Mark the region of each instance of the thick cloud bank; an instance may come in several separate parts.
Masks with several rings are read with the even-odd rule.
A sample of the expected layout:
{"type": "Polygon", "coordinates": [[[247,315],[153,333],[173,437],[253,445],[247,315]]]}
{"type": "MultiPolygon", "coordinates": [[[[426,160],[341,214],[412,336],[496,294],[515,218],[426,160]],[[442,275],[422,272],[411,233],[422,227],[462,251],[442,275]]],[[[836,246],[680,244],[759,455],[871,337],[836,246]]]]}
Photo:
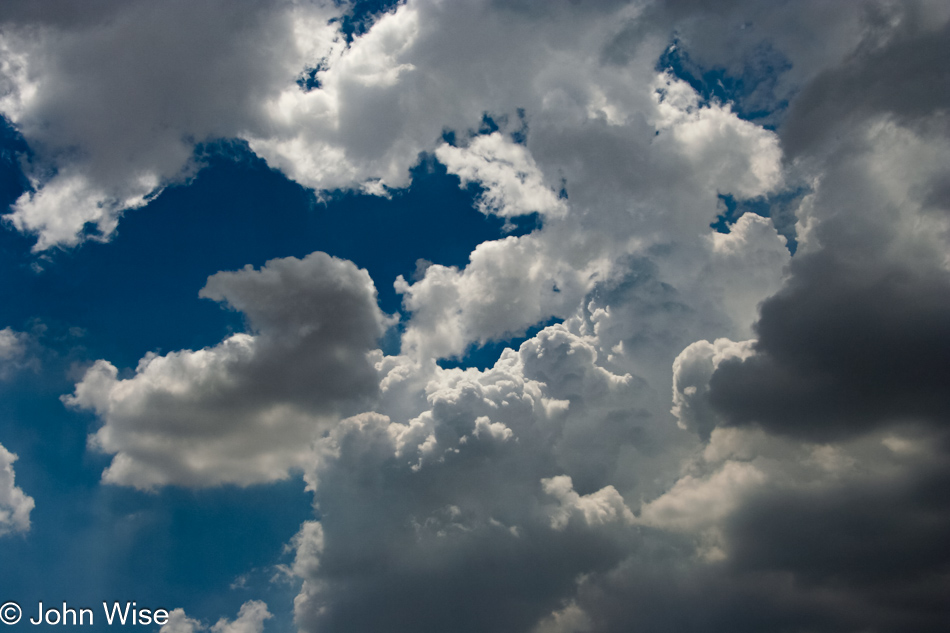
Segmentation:
{"type": "MultiPolygon", "coordinates": [[[[293,539],[294,617],[301,631],[612,633],[622,631],[937,632],[950,628],[950,433],[950,154],[947,35],[950,13],[945,1],[629,2],[407,0],[374,17],[348,42],[332,18],[351,7],[305,2],[202,4],[97,3],[90,15],[48,14],[17,2],[3,15],[0,109],[30,144],[32,190],[15,203],[9,222],[38,238],[36,250],[79,243],[92,223],[105,240],[127,209],[142,206],[157,189],[195,174],[194,146],[217,137],[240,138],[271,166],[320,195],[340,187],[382,195],[410,184],[410,169],[425,152],[476,193],[477,210],[509,219],[537,212],[538,229],[477,245],[464,267],[432,264],[414,278],[372,279],[355,264],[320,253],[212,275],[200,294],[246,315],[246,329],[209,348],[146,355],[128,377],[106,359],[94,363],[65,402],[95,412],[100,424],[88,443],[114,457],[104,481],[141,488],[273,482],[302,471],[316,510],[293,539]],[[378,284],[392,284],[402,297],[399,352],[378,350],[379,338],[396,323],[375,304],[378,284]],[[484,370],[465,366],[472,348],[521,337],[484,370]]],[[[269,614],[263,603],[247,602],[237,620],[214,626],[222,631],[261,631],[269,614]]],[[[200,625],[180,612],[167,631],[196,631],[200,625]]]]}

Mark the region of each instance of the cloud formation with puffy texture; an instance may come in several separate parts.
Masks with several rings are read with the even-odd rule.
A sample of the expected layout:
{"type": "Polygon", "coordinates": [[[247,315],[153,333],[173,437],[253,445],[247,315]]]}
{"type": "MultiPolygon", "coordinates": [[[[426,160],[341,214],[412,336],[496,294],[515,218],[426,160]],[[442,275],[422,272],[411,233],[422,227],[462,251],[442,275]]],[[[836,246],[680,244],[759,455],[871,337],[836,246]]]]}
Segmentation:
{"type": "MultiPolygon", "coordinates": [[[[211,631],[259,633],[292,618],[300,632],[613,633],[620,630],[943,632],[950,623],[950,553],[944,541],[950,522],[950,254],[950,130],[946,43],[950,12],[943,1],[784,2],[429,0],[384,3],[353,27],[362,3],[242,0],[233,6],[96,2],[84,15],[18,3],[0,10],[0,111],[32,151],[20,161],[32,188],[13,200],[6,224],[37,239],[35,252],[121,238],[127,214],[160,214],[163,191],[186,190],[205,165],[201,148],[219,139],[238,140],[271,177],[313,193],[315,223],[333,201],[393,204],[425,181],[448,183],[444,190],[464,196],[473,216],[502,227],[458,258],[423,262],[414,273],[369,266],[417,238],[401,225],[375,243],[354,222],[346,239],[239,268],[219,266],[197,293],[244,317],[243,328],[204,348],[147,353],[130,369],[98,350],[63,400],[69,415],[90,411],[89,450],[108,456],[102,482],[144,490],[264,486],[298,477],[314,512],[283,535],[284,612],[253,600],[211,631]],[[379,308],[377,289],[394,289],[393,316],[379,308]]],[[[27,335],[0,329],[0,371],[25,364],[27,335]]],[[[176,609],[166,631],[192,632],[209,628],[176,609]]],[[[287,231],[277,213],[259,219],[287,231]]]]}
{"type": "Polygon", "coordinates": [[[169,484],[205,486],[228,482],[243,485],[286,478],[289,470],[303,468],[311,438],[339,416],[372,398],[379,386],[372,355],[389,321],[376,304],[376,290],[368,274],[351,263],[317,251],[303,259],[289,258],[268,261],[260,270],[249,268],[212,275],[200,294],[245,314],[249,332],[232,335],[213,347],[144,356],[131,378],[119,378],[116,367],[104,359],[95,362],[65,401],[69,406],[94,410],[104,423],[89,439],[91,447],[115,456],[102,478],[108,482],[146,488],[169,484]]]}
{"type": "Polygon", "coordinates": [[[0,445],[0,537],[12,533],[30,531],[30,515],[35,505],[34,499],[24,493],[20,488],[15,485],[15,476],[13,465],[18,457],[0,445]]]}

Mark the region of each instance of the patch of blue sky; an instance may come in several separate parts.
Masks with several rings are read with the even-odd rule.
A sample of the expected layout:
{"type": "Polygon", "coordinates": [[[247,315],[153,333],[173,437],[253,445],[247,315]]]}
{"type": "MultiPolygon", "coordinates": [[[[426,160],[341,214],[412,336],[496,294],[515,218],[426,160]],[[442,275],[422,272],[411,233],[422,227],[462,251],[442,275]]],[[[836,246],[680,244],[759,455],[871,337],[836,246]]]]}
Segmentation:
{"type": "Polygon", "coordinates": [[[325,61],[322,60],[313,67],[306,69],[297,80],[297,84],[303,91],[308,92],[312,90],[319,89],[322,85],[317,75],[322,71],[326,69],[325,61]]]}
{"type": "Polygon", "coordinates": [[[0,208],[5,208],[14,202],[19,195],[30,186],[20,167],[20,161],[29,159],[31,155],[30,149],[22,138],[4,117],[0,116],[0,204],[0,208]]]}
{"type": "Polygon", "coordinates": [[[793,256],[797,249],[797,239],[795,209],[803,196],[809,191],[805,188],[794,188],[770,195],[748,200],[738,200],[732,195],[718,194],[721,212],[709,226],[720,233],[729,233],[731,225],[735,223],[743,214],[750,212],[771,219],[776,230],[779,234],[786,238],[788,249],[793,256]]]}
{"type": "Polygon", "coordinates": [[[349,5],[351,9],[340,20],[340,30],[348,42],[365,33],[380,14],[393,11],[406,0],[334,0],[337,6],[349,5]]]}
{"type": "Polygon", "coordinates": [[[467,368],[472,367],[484,370],[493,366],[500,357],[503,351],[508,348],[518,350],[522,343],[532,338],[548,326],[563,322],[561,318],[552,317],[527,329],[523,334],[495,341],[490,341],[483,344],[470,346],[464,355],[458,358],[441,359],[437,362],[439,366],[445,369],[454,368],[467,368]]]}
{"type": "MultiPolygon", "coordinates": [[[[465,135],[470,139],[480,135],[488,135],[500,131],[507,134],[510,139],[517,144],[526,145],[529,130],[526,112],[523,108],[518,108],[515,114],[517,121],[513,123],[507,114],[497,114],[483,113],[478,129],[469,129],[465,135]]],[[[455,130],[445,129],[442,134],[442,140],[452,146],[459,146],[458,134],[455,130]]]]}
{"type": "Polygon", "coordinates": [[[731,104],[733,111],[741,118],[759,123],[768,129],[775,130],[788,105],[788,100],[775,96],[775,88],[781,75],[792,67],[790,61],[777,50],[765,44],[761,45],[752,56],[745,60],[741,74],[732,74],[728,69],[720,67],[705,68],[693,60],[683,42],[675,38],[657,61],[656,70],[671,72],[674,76],[687,82],[700,96],[703,103],[718,102],[731,104]]]}

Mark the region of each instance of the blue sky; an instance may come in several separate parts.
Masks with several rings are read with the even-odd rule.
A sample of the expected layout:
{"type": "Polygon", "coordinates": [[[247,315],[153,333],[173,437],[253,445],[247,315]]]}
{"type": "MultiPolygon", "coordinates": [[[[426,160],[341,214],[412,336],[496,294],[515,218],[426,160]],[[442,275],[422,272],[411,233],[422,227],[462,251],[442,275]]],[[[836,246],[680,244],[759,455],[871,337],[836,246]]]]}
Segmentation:
{"type": "Polygon", "coordinates": [[[24,0],[0,10],[0,414],[0,602],[15,601],[32,618],[38,601],[81,607],[117,600],[174,612],[160,633],[318,631],[474,631],[570,633],[640,630],[936,631],[946,629],[947,442],[950,300],[947,93],[932,80],[945,72],[950,11],[940,1],[735,3],[479,1],[186,3],[98,2],[82,10],[24,0]]]}

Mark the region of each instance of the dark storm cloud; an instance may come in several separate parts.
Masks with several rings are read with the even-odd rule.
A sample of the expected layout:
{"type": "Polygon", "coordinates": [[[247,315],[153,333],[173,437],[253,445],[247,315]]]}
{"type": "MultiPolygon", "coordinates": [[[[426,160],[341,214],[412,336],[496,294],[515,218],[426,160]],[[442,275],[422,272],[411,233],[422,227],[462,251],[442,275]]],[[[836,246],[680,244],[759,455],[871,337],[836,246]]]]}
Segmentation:
{"type": "MultiPolygon", "coordinates": [[[[583,583],[576,602],[588,613],[591,621],[590,633],[624,633],[630,631],[661,631],[699,633],[758,633],[774,631],[804,633],[907,633],[936,633],[947,630],[949,620],[944,605],[949,585],[944,567],[943,573],[911,579],[899,579],[877,586],[861,587],[842,579],[832,579],[821,585],[802,583],[797,576],[777,567],[749,570],[730,568],[728,564],[707,566],[686,564],[675,565],[661,554],[685,556],[685,551],[677,552],[673,543],[666,543],[666,548],[651,552],[652,558],[639,555],[632,557],[601,580],[583,583]]],[[[764,528],[775,526],[789,515],[779,514],[764,528]]],[[[864,555],[874,559],[876,553],[869,549],[864,555]]],[[[817,536],[822,531],[816,528],[811,531],[817,536]]],[[[772,545],[782,547],[777,539],[772,545]]],[[[780,510],[795,510],[790,506],[780,510]]]]}
{"type": "Polygon", "coordinates": [[[401,531],[391,534],[387,556],[370,561],[359,557],[324,558],[322,576],[327,582],[327,589],[314,604],[306,604],[308,616],[297,621],[302,630],[357,631],[396,633],[480,632],[514,633],[530,630],[533,624],[558,606],[561,599],[574,591],[576,575],[581,571],[606,571],[621,554],[622,549],[616,541],[579,530],[556,534],[544,529],[527,531],[518,539],[501,528],[464,536],[451,535],[441,543],[428,541],[421,548],[414,534],[401,531]],[[333,607],[321,613],[317,610],[324,600],[333,607]]]}
{"type": "Polygon", "coordinates": [[[724,361],[710,379],[710,403],[732,424],[758,423],[771,432],[821,440],[861,433],[896,419],[919,419],[942,425],[950,415],[950,283],[944,271],[921,272],[899,267],[867,268],[849,263],[828,252],[822,252],[795,260],[793,280],[787,288],[762,304],[755,355],[745,360],[733,359],[724,361]]]}
{"type": "Polygon", "coordinates": [[[843,135],[841,127],[871,115],[886,113],[905,124],[938,112],[946,112],[950,104],[950,23],[931,31],[928,24],[919,24],[920,18],[914,10],[915,3],[908,3],[902,20],[907,24],[895,30],[880,27],[869,30],[867,50],[860,50],[843,65],[824,71],[805,87],[792,104],[789,115],[780,132],[787,155],[794,157],[812,149],[829,138],[843,135]],[[880,44],[874,40],[888,37],[880,44]]]}
{"type": "Polygon", "coordinates": [[[727,528],[733,571],[739,574],[789,574],[802,592],[826,593],[825,609],[849,622],[849,630],[898,631],[945,631],[950,625],[946,604],[950,589],[950,504],[950,465],[945,457],[897,477],[887,477],[852,485],[834,486],[822,491],[806,490],[773,493],[751,500],[732,517],[727,528]]]}
{"type": "Polygon", "coordinates": [[[950,214],[950,173],[946,173],[940,175],[931,185],[924,201],[925,207],[939,209],[950,214]]]}
{"type": "Polygon", "coordinates": [[[751,500],[729,520],[728,532],[733,564],[739,570],[779,570],[791,572],[805,584],[840,583],[868,592],[889,589],[899,596],[901,585],[944,576],[943,588],[950,587],[950,542],[946,537],[950,530],[950,463],[944,458],[943,463],[928,464],[902,476],[876,479],[856,485],[832,486],[823,491],[803,490],[770,493],[751,500]]]}

